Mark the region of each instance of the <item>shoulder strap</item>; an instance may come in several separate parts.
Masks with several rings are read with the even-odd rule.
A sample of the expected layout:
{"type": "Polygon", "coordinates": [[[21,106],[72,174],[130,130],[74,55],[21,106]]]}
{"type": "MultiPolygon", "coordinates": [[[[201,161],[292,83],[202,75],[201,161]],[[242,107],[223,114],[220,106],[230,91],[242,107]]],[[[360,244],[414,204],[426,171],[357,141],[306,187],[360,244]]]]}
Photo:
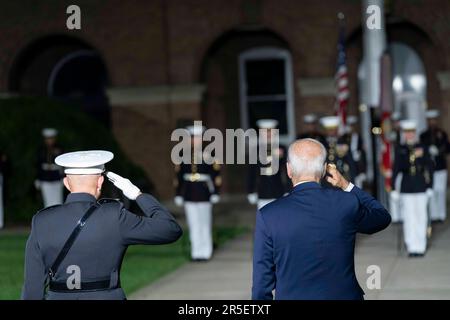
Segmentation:
{"type": "Polygon", "coordinates": [[[49,270],[50,280],[54,277],[61,263],[64,259],[71,248],[76,239],[84,226],[87,220],[91,215],[98,207],[98,203],[95,203],[90,207],[79,221],[69,237],[66,241],[63,247],[52,265],[49,270]]]}

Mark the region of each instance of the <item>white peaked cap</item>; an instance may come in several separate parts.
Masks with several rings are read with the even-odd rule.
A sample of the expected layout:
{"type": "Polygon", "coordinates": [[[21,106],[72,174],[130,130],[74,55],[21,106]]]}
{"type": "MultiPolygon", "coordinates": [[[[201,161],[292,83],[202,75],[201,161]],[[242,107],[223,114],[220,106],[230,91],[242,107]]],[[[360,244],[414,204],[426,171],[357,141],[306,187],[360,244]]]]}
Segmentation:
{"type": "Polygon", "coordinates": [[[303,118],[304,123],[310,124],[311,123],[315,123],[317,120],[317,116],[314,114],[306,114],[303,118]]]}
{"type": "Polygon", "coordinates": [[[206,128],[203,126],[199,126],[194,125],[186,127],[190,134],[191,135],[193,136],[198,135],[202,135],[206,128]]]}
{"type": "Polygon", "coordinates": [[[339,126],[340,121],[339,117],[335,116],[328,116],[320,119],[320,122],[324,128],[335,128],[339,126]]]}
{"type": "Polygon", "coordinates": [[[358,121],[358,117],[353,115],[351,115],[347,117],[347,124],[350,125],[356,124],[358,121]]]}
{"type": "Polygon", "coordinates": [[[402,130],[415,130],[417,128],[417,124],[415,120],[403,120],[400,122],[400,126],[402,130]]]}
{"type": "Polygon", "coordinates": [[[100,150],[91,150],[87,151],[81,151],[66,153],[59,156],[55,160],[56,164],[65,168],[64,172],[65,174],[82,175],[89,175],[100,174],[104,172],[105,170],[104,164],[110,161],[114,158],[114,154],[112,152],[100,150]]]}
{"type": "Polygon", "coordinates": [[[391,119],[395,121],[400,120],[401,115],[400,114],[399,112],[393,112],[391,115],[391,119]]]}
{"type": "Polygon", "coordinates": [[[44,128],[42,131],[42,136],[46,138],[50,138],[54,137],[58,135],[58,131],[56,129],[52,128],[44,128]]]}
{"type": "Polygon", "coordinates": [[[278,121],[274,119],[260,119],[259,121],[258,119],[256,123],[259,128],[264,129],[273,129],[277,127],[278,125],[278,121]]]}
{"type": "Polygon", "coordinates": [[[430,119],[431,118],[435,118],[439,117],[440,113],[438,110],[433,109],[431,110],[426,111],[426,118],[430,119]]]}

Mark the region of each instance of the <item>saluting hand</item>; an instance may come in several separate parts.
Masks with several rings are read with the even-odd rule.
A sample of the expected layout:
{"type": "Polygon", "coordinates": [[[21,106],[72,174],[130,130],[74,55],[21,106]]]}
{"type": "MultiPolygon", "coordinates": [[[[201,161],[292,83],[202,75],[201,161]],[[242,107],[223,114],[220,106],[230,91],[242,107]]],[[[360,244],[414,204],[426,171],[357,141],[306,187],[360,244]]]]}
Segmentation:
{"type": "Polygon", "coordinates": [[[135,186],[129,179],[126,179],[112,172],[108,172],[106,175],[109,180],[119,189],[122,190],[123,193],[128,199],[132,200],[136,200],[136,199],[141,193],[140,189],[135,186]]]}
{"type": "Polygon", "coordinates": [[[341,174],[337,169],[335,165],[333,164],[328,164],[327,167],[327,171],[330,176],[327,176],[326,180],[333,186],[336,187],[340,188],[344,190],[348,187],[349,183],[341,174]]]}

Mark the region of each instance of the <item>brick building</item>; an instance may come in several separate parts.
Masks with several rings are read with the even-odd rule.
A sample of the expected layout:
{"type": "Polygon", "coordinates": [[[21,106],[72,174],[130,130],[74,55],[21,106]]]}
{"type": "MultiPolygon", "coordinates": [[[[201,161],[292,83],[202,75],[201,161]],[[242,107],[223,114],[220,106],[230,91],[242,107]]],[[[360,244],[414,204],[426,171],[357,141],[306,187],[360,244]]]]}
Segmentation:
{"type": "MultiPolygon", "coordinates": [[[[343,12],[346,18],[347,50],[351,93],[351,113],[357,113],[359,102],[358,69],[362,56],[361,4],[359,0],[302,1],[280,0],[185,0],[75,1],[81,9],[81,30],[66,29],[67,8],[73,1],[19,1],[3,2],[0,15],[0,91],[3,96],[22,94],[74,96],[91,92],[84,108],[100,118],[105,114],[110,114],[111,128],[126,154],[145,169],[162,197],[172,197],[171,131],[188,119],[202,119],[207,126],[223,129],[251,126],[253,106],[277,105],[286,140],[302,130],[302,116],[308,112],[331,113],[334,100],[334,80],[338,29],[337,12],[343,12]],[[241,90],[243,79],[257,75],[264,67],[272,72],[274,83],[270,89],[262,83],[252,95],[241,90]],[[274,63],[268,65],[257,65],[261,57],[274,63]]],[[[441,125],[449,131],[450,124],[450,2],[446,0],[399,0],[386,2],[388,41],[403,44],[417,54],[423,64],[426,81],[426,100],[428,105],[441,109],[441,125]]],[[[238,192],[243,190],[242,174],[245,169],[241,166],[227,166],[225,174],[225,191],[238,192]]]]}

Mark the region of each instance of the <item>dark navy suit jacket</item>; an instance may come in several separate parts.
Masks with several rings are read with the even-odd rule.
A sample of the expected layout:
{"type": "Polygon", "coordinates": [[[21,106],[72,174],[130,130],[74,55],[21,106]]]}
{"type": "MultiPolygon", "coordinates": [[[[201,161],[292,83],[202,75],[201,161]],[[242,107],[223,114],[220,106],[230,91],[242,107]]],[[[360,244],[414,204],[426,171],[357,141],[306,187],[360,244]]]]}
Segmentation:
{"type": "Polygon", "coordinates": [[[265,206],[257,213],[254,250],[252,298],[260,300],[273,299],[272,290],[275,289],[275,298],[291,300],[304,299],[308,300],[319,299],[363,299],[364,293],[357,281],[354,269],[354,250],[356,233],[372,234],[385,228],[390,224],[391,218],[387,210],[371,196],[355,186],[349,193],[333,188],[324,188],[314,182],[307,182],[296,186],[290,194],[265,206]]]}

